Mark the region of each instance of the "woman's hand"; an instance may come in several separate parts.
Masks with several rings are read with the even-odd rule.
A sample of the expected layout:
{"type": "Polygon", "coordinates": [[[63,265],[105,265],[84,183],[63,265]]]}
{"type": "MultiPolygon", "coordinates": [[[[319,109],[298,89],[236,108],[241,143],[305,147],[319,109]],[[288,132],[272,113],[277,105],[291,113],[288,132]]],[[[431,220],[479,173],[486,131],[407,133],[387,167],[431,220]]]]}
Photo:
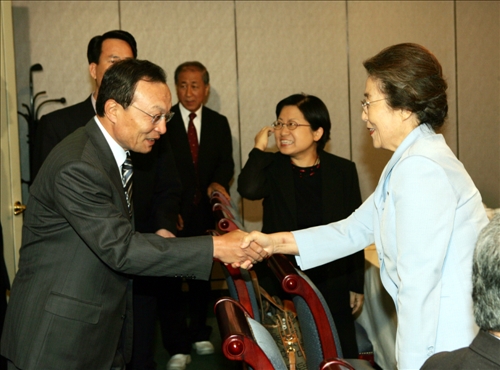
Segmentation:
{"type": "Polygon", "coordinates": [[[360,312],[361,309],[363,305],[364,299],[364,295],[350,291],[350,306],[352,309],[352,313],[353,315],[359,312],[360,312]]]}
{"type": "Polygon", "coordinates": [[[255,145],[254,147],[264,152],[266,148],[267,148],[269,135],[270,136],[274,131],[274,129],[270,126],[266,126],[259,131],[255,138],[255,145]]]}

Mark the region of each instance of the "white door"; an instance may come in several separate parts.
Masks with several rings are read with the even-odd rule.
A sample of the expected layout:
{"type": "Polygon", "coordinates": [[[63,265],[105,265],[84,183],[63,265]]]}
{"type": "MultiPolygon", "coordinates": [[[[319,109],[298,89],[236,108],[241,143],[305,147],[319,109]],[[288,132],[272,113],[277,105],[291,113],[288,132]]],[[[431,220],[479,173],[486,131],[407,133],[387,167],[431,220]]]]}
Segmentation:
{"type": "Polygon", "coordinates": [[[21,244],[22,214],[15,215],[15,203],[22,208],[20,160],[18,125],[15,70],[14,41],[12,22],[12,8],[11,1],[1,1],[0,2],[0,135],[0,219],[3,231],[4,245],[4,255],[11,284],[18,266],[19,250],[21,244]]]}

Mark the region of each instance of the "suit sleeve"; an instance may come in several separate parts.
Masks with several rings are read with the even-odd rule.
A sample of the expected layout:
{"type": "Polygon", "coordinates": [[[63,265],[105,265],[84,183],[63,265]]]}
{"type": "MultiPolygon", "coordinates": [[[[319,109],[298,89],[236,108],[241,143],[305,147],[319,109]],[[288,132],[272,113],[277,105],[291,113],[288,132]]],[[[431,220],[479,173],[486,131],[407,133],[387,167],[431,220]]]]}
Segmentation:
{"type": "MultiPolygon", "coordinates": [[[[349,290],[358,293],[363,294],[364,290],[364,278],[365,266],[364,249],[352,254],[350,260],[351,266],[349,276],[349,281],[350,283],[349,290]]],[[[354,163],[352,163],[352,167],[349,185],[351,190],[350,205],[350,209],[355,210],[362,204],[358,177],[356,167],[354,163]]]]}
{"type": "Polygon", "coordinates": [[[443,266],[453,229],[457,200],[453,189],[443,169],[428,158],[417,156],[410,156],[399,163],[393,170],[390,189],[392,195],[395,218],[395,234],[397,249],[397,271],[400,281],[397,298],[398,318],[396,349],[398,368],[407,369],[422,365],[425,360],[429,344],[435,343],[440,309],[443,266]]]}
{"type": "Polygon", "coordinates": [[[238,178],[238,193],[243,197],[250,200],[258,200],[266,197],[270,195],[270,189],[269,189],[267,172],[272,163],[273,163],[275,154],[262,151],[254,147],[249,154],[249,157],[245,165],[242,169],[238,178]]]}
{"type": "Polygon", "coordinates": [[[116,206],[118,197],[117,192],[123,190],[115,188],[107,173],[88,163],[79,161],[67,163],[56,174],[54,180],[55,205],[57,212],[65,218],[87,246],[94,252],[97,257],[112,269],[119,272],[136,275],[161,276],[170,276],[186,274],[195,275],[201,279],[207,280],[210,275],[213,257],[213,243],[211,237],[184,238],[163,238],[154,234],[142,234],[134,232],[129,219],[123,216],[123,210],[116,206]]]}
{"type": "Polygon", "coordinates": [[[219,154],[217,162],[217,166],[210,182],[215,182],[225,187],[225,188],[229,193],[229,184],[234,174],[234,163],[232,149],[232,138],[229,124],[227,118],[221,115],[222,119],[217,135],[219,136],[219,154]]]}

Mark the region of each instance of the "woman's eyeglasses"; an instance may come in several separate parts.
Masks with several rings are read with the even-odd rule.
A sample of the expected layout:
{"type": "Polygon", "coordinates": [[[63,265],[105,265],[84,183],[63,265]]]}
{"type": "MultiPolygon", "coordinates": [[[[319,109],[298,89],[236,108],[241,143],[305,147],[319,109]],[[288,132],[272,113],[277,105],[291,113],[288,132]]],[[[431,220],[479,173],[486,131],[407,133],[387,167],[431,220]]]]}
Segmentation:
{"type": "Polygon", "coordinates": [[[388,99],[386,98],[382,98],[384,99],[380,99],[372,101],[371,102],[364,99],[361,101],[361,105],[364,112],[364,113],[368,114],[368,109],[370,105],[370,104],[384,100],[388,99]]]}
{"type": "Polygon", "coordinates": [[[286,126],[288,130],[295,130],[297,127],[302,126],[311,126],[307,124],[299,124],[295,122],[291,122],[285,123],[279,121],[275,121],[274,123],[273,121],[272,127],[276,130],[280,130],[284,127],[286,126]]]}

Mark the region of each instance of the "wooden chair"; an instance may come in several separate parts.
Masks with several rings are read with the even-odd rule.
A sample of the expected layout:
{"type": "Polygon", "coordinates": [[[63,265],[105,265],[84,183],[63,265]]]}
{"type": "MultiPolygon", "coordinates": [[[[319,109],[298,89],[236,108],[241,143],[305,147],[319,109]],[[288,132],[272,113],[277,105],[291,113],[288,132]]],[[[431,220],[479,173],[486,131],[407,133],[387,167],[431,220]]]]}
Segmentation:
{"type": "Polygon", "coordinates": [[[244,362],[253,369],[258,370],[287,370],[286,365],[276,344],[270,333],[258,322],[251,317],[240,303],[229,297],[224,297],[217,301],[215,305],[215,312],[222,341],[222,349],[225,356],[231,360],[244,362]]]}
{"type": "Polygon", "coordinates": [[[247,313],[254,319],[259,322],[261,321],[258,302],[251,277],[251,273],[255,273],[242,269],[236,268],[220,263],[225,276],[230,296],[242,305],[247,313]]]}
{"type": "Polygon", "coordinates": [[[283,255],[273,255],[268,262],[269,266],[281,283],[282,289],[293,297],[293,301],[296,309],[303,338],[305,352],[309,369],[318,369],[330,363],[328,366],[344,366],[347,370],[353,367],[356,369],[373,369],[367,361],[358,359],[343,359],[342,351],[339,338],[336,330],[334,322],[328,307],[321,293],[308,277],[301,271],[295,268],[287,258],[283,255]],[[323,365],[321,364],[327,359],[330,361],[323,365]]]}

